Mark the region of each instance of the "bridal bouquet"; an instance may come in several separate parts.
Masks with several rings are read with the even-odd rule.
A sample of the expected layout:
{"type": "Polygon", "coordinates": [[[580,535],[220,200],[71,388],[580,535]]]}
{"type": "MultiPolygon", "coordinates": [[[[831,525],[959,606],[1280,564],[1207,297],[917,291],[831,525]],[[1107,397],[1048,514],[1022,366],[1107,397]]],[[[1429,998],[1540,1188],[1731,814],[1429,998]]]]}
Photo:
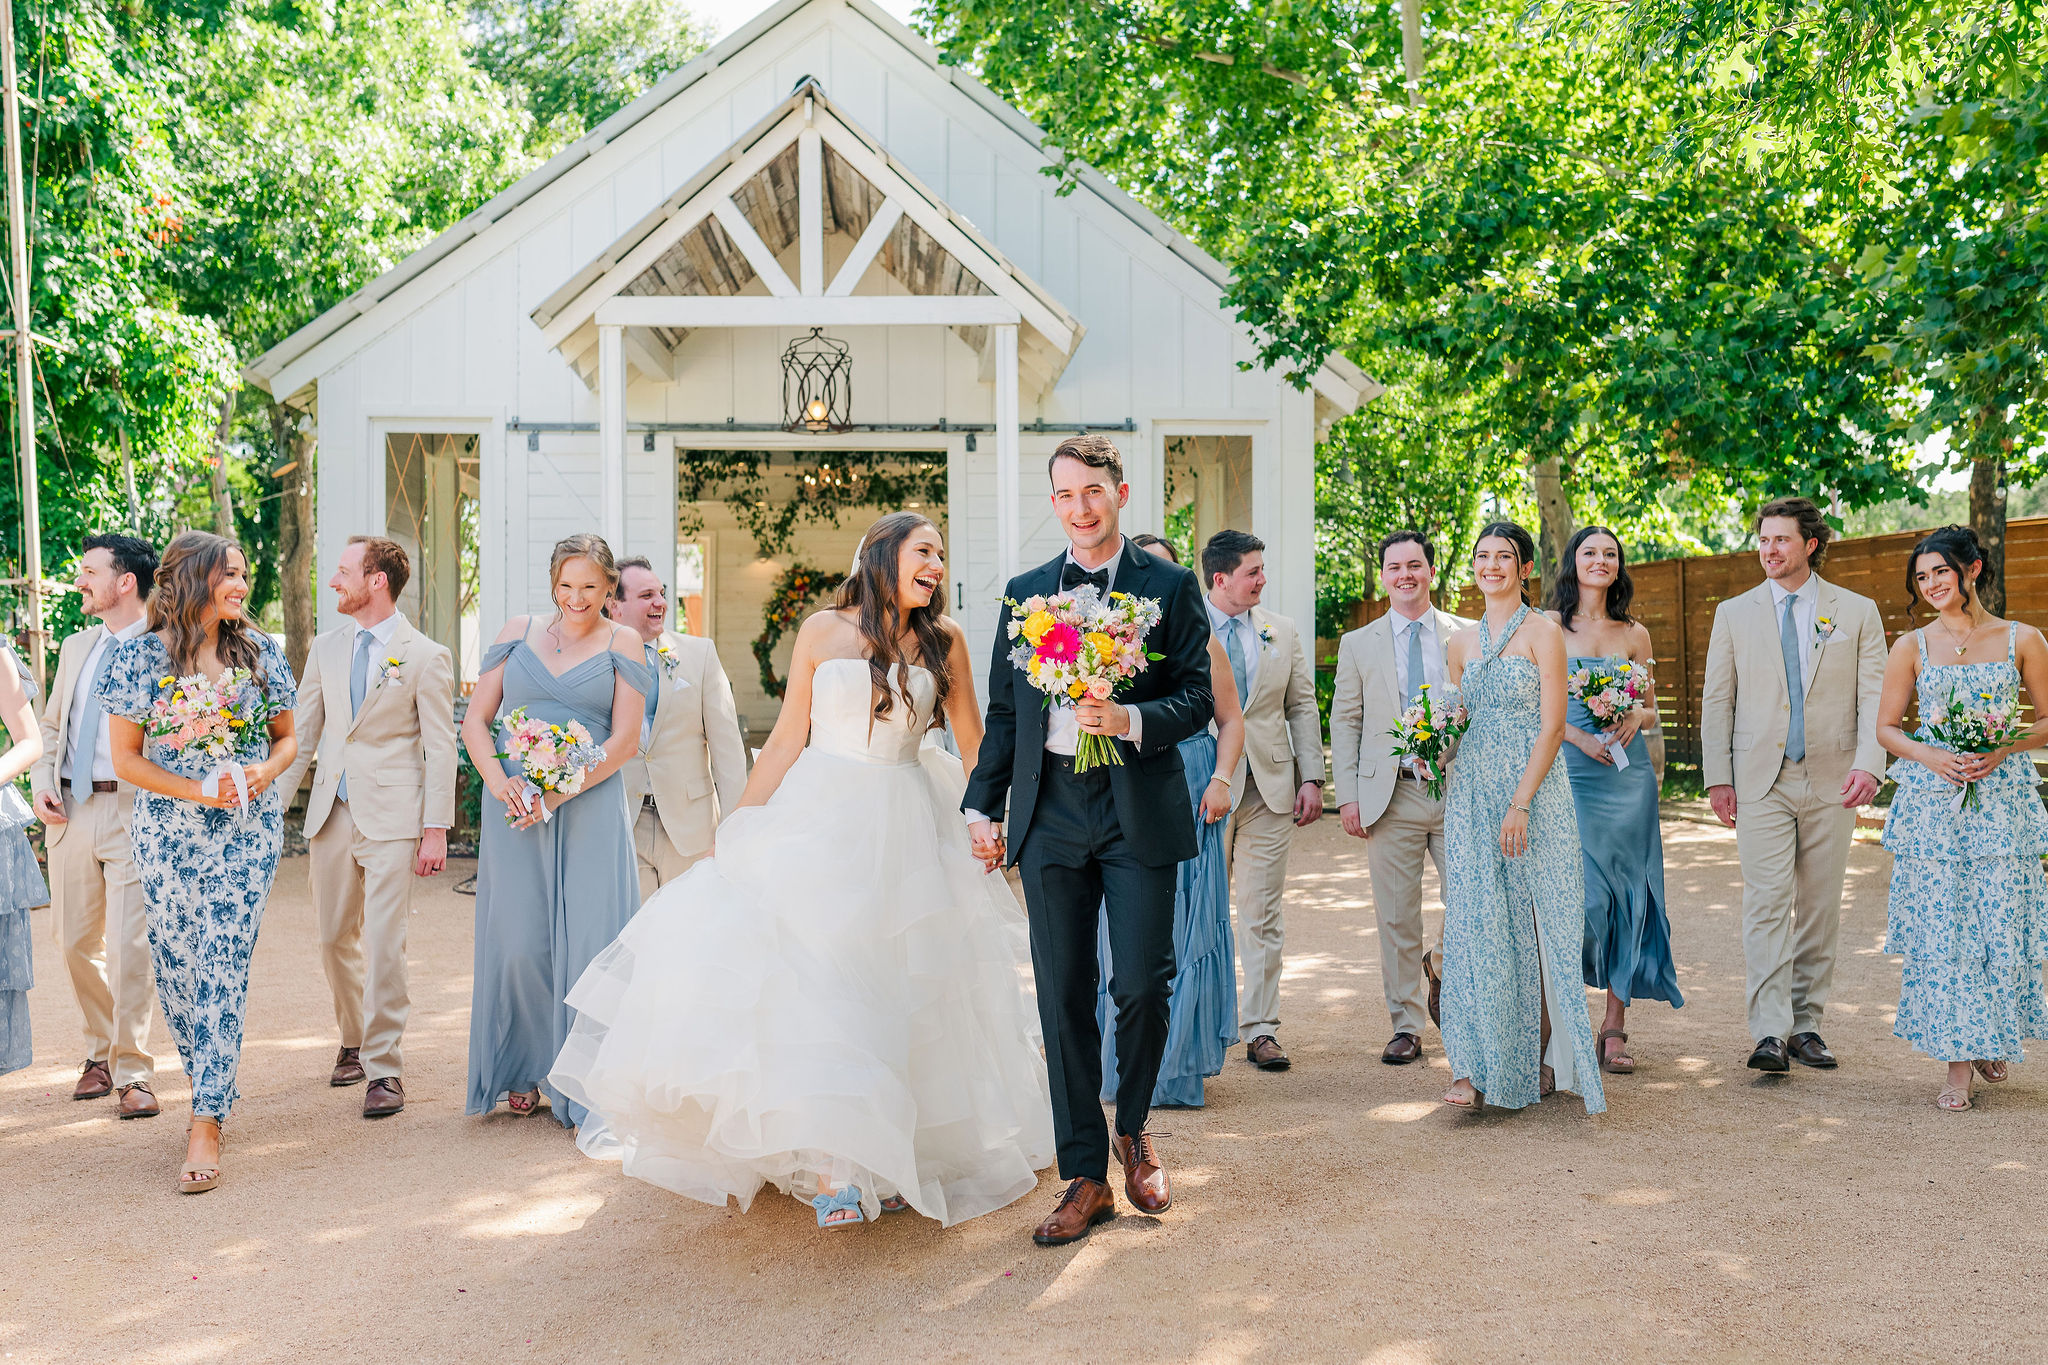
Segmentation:
{"type": "MultiPolygon", "coordinates": [[[[1093,586],[1085,585],[1071,591],[1031,597],[1022,602],[1004,599],[1013,611],[1006,628],[1014,645],[1009,659],[1046,698],[1045,705],[1070,705],[1085,698],[1107,700],[1162,654],[1146,650],[1144,637],[1162,616],[1159,601],[1111,591],[1105,599],[1093,586]]],[[[1111,737],[1083,732],[1075,753],[1075,772],[1085,772],[1100,765],[1124,763],[1111,737]]]]}
{"type": "Polygon", "coordinates": [[[241,759],[250,755],[271,713],[250,669],[234,667],[211,679],[202,674],[163,677],[143,727],[146,742],[183,754],[197,754],[215,765],[202,781],[202,789],[209,798],[218,792],[221,779],[232,779],[243,807],[247,805],[247,782],[241,759]]]}
{"type": "Polygon", "coordinates": [[[1447,761],[1458,740],[1469,726],[1469,714],[1455,688],[1446,688],[1447,696],[1441,700],[1432,697],[1432,685],[1424,683],[1413,703],[1402,712],[1388,732],[1396,741],[1390,755],[1403,760],[1413,760],[1425,781],[1427,794],[1431,800],[1440,800],[1443,796],[1447,761]]]}
{"type": "MultiPolygon", "coordinates": [[[[590,768],[602,762],[606,753],[580,722],[572,721],[565,726],[553,724],[529,716],[522,705],[502,718],[497,727],[502,748],[495,757],[510,758],[518,762],[527,797],[536,798],[548,792],[573,795],[580,791],[590,768]]],[[[542,803],[543,820],[553,818],[542,803]]],[[[507,823],[516,823],[508,806],[507,823]]]]}
{"type": "MultiPolygon", "coordinates": [[[[1604,737],[1620,726],[1633,709],[1647,701],[1652,687],[1649,671],[1625,660],[1617,668],[1591,667],[1577,669],[1567,674],[1567,696],[1580,702],[1597,732],[1604,737]]],[[[1609,738],[1606,748],[1616,767],[1625,768],[1628,764],[1625,748],[1609,738]]]]}
{"type": "MultiPolygon", "coordinates": [[[[1960,754],[1975,755],[1993,752],[2021,738],[2029,728],[2018,720],[2019,703],[2016,688],[1981,691],[1964,698],[1953,686],[1943,707],[1925,719],[1922,732],[1926,739],[1960,754]]],[[[1979,802],[1975,782],[1965,783],[1952,804],[1952,810],[1974,809],[1979,802]]]]}

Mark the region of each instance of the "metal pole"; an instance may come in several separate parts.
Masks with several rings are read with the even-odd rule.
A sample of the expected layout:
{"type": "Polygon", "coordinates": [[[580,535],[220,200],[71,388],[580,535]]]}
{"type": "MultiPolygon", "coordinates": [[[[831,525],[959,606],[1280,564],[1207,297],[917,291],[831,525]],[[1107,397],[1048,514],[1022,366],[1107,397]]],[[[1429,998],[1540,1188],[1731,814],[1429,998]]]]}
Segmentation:
{"type": "Polygon", "coordinates": [[[0,0],[0,75],[4,76],[5,165],[8,203],[10,273],[14,306],[15,382],[21,486],[23,572],[28,588],[30,663],[39,687],[45,681],[45,641],[33,385],[32,329],[20,131],[20,101],[11,0],[0,0]]]}

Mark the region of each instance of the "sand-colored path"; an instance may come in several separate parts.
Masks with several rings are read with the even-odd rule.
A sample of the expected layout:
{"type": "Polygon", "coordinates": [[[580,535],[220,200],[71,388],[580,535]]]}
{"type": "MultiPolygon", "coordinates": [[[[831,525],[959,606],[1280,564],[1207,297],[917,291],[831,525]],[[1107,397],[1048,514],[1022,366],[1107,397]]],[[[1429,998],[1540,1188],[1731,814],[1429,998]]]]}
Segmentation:
{"type": "Polygon", "coordinates": [[[1930,1104],[1941,1073],[1888,1035],[1899,971],[1880,952],[1887,860],[1877,847],[1857,846],[1829,1037],[1843,1069],[1761,1080],[1746,1071],[1733,836],[1691,823],[1665,825],[1685,1011],[1645,1006],[1632,1022],[1640,1073],[1611,1081],[1611,1112],[1591,1121],[1565,1096],[1524,1114],[1457,1115],[1433,1103],[1447,1077],[1434,1035],[1427,1066],[1390,1069],[1363,850],[1327,819],[1303,837],[1290,904],[1284,1035],[1297,1069],[1264,1076],[1233,1060],[1203,1110],[1158,1117],[1179,1198],[1161,1220],[1126,1215],[1074,1249],[1040,1250],[1026,1236],[1056,1187],[950,1233],[912,1218],[821,1235],[808,1209],[771,1195],[746,1214],[707,1208],[623,1179],[547,1122],[462,1116],[472,906],[443,881],[422,900],[412,942],[415,990],[406,1114],[375,1125],[357,1117],[361,1093],[324,1084],[335,1041],[311,933],[305,858],[286,862],[256,956],[242,1109],[230,1126],[224,1187],[197,1198],[173,1194],[187,1090],[171,1061],[159,1120],[115,1123],[109,1104],[73,1104],[75,1012],[38,911],[37,1066],[0,1080],[0,1352],[13,1361],[960,1360],[1329,1361],[2041,1359],[2048,1356],[2048,1280],[2038,1258],[2048,1214],[2048,1067],[2024,1067],[1973,1114],[1943,1115],[1930,1104]]]}

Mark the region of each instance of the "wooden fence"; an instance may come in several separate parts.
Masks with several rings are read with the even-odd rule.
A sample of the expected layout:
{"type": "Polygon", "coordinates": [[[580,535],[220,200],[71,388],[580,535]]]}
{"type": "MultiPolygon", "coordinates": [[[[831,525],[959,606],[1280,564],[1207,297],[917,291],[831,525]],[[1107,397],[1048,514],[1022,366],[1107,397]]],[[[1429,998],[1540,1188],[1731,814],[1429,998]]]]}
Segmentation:
{"type": "MultiPolygon", "coordinates": [[[[1629,566],[1636,589],[1632,611],[1648,628],[1658,659],[1659,705],[1668,753],[1675,762],[1698,763],[1700,701],[1715,607],[1722,600],[1754,587],[1763,577],[1754,551],[1723,555],[1642,562],[1629,566]]],[[[1825,580],[1874,599],[1882,612],[1888,641],[1917,623],[1909,616],[1906,556],[1924,530],[1838,541],[1828,551],[1820,571],[1825,580]]],[[[2010,521],[2007,536],[2005,576],[2007,615],[2048,631],[2048,517],[2010,521]]],[[[1349,626],[1354,629],[1382,616],[1389,606],[1384,598],[1352,604],[1349,626]]],[[[1477,589],[1467,586],[1448,610],[1475,618],[1484,606],[1477,589]]]]}

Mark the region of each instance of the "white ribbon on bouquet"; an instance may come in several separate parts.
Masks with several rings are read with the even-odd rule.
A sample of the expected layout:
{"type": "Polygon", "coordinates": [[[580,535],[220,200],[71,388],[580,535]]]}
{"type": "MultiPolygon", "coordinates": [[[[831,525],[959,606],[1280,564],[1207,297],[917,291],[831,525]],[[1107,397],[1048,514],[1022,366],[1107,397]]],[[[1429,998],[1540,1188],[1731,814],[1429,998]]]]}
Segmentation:
{"type": "Polygon", "coordinates": [[[1628,768],[1631,764],[1626,752],[1626,746],[1619,742],[1610,740],[1606,743],[1605,748],[1611,759],[1614,767],[1618,770],[1628,768]]]}
{"type": "Polygon", "coordinates": [[[239,761],[229,760],[214,768],[201,782],[201,793],[211,801],[220,794],[223,777],[231,780],[236,792],[238,812],[247,812],[250,800],[247,771],[239,761]]]}
{"type": "Polygon", "coordinates": [[[544,824],[552,820],[553,812],[545,803],[543,790],[528,779],[522,778],[520,782],[521,801],[530,807],[537,805],[544,824]]]}

